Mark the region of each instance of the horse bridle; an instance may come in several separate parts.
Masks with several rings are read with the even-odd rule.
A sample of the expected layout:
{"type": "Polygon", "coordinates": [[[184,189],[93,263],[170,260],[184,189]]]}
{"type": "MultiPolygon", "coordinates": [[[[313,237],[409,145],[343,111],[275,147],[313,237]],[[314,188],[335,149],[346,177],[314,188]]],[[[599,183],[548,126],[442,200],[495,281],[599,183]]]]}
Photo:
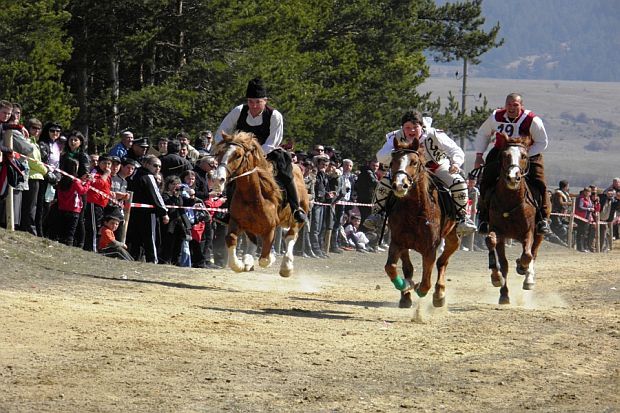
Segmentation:
{"type": "MultiPolygon", "coordinates": [[[[514,164],[514,163],[507,166],[508,169],[512,167],[517,167],[519,170],[522,176],[525,177],[529,172],[529,167],[530,163],[529,162],[529,158],[526,158],[526,166],[524,170],[519,164],[514,164]]],[[[510,143],[506,145],[509,147],[517,147],[517,146],[525,149],[527,153],[527,149],[524,144],[518,143],[514,143],[510,144],[510,143]]]]}
{"type": "MultiPolygon", "coordinates": [[[[412,185],[413,186],[415,186],[415,181],[413,178],[406,170],[402,169],[398,169],[393,175],[392,177],[392,181],[399,175],[404,175],[408,178],[412,185]]],[[[416,151],[418,150],[408,149],[401,149],[393,151],[395,154],[404,153],[402,154],[411,153],[415,153],[419,158],[420,154],[416,151]]],[[[420,168],[419,166],[417,172],[419,172],[420,168]]]]}
{"type": "Polygon", "coordinates": [[[242,166],[248,162],[248,151],[243,146],[235,142],[231,142],[226,145],[226,147],[235,146],[243,149],[243,156],[236,169],[233,171],[230,169],[227,162],[221,162],[220,166],[224,167],[229,177],[227,181],[231,182],[239,178],[250,174],[256,171],[257,167],[251,170],[237,175],[238,171],[242,168],[242,166]]]}

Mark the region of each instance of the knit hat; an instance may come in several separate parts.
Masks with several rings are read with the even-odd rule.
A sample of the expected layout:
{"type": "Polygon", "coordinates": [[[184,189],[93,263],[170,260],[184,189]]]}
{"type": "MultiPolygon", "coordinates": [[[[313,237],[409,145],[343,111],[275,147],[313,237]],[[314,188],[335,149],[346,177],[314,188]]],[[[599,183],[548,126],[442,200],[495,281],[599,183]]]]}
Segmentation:
{"type": "Polygon", "coordinates": [[[248,82],[246,93],[246,98],[267,98],[267,93],[265,85],[262,79],[258,78],[254,78],[248,82]]]}

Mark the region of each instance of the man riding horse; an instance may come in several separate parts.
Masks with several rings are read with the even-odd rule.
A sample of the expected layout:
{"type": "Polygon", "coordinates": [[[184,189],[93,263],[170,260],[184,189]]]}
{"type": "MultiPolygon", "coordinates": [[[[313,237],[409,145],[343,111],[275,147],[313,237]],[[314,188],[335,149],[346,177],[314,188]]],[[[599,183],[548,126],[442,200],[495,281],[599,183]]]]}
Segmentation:
{"type": "MultiPolygon", "coordinates": [[[[404,114],[401,120],[401,128],[386,135],[386,142],[377,154],[378,161],[386,165],[391,162],[391,154],[394,149],[393,143],[395,139],[409,143],[415,140],[419,140],[420,148],[424,151],[427,162],[426,167],[429,172],[440,180],[450,192],[456,208],[456,217],[459,223],[457,229],[459,233],[473,232],[476,227],[466,213],[468,198],[467,184],[460,172],[465,159],[463,150],[443,131],[431,127],[432,118],[423,118],[419,111],[411,111],[404,114]]],[[[373,214],[367,218],[364,224],[368,229],[375,229],[381,221],[380,212],[386,209],[388,200],[392,190],[389,177],[384,177],[378,184],[375,190],[374,197],[373,214]]]]}
{"type": "MultiPolygon", "coordinates": [[[[247,103],[233,108],[223,120],[215,135],[215,141],[219,142],[223,139],[222,132],[232,135],[235,131],[252,132],[260,144],[268,160],[273,164],[276,175],[276,180],[286,189],[286,196],[295,220],[302,223],[306,220],[306,215],[299,205],[299,200],[293,179],[292,160],[290,154],[279,147],[283,136],[283,117],[279,111],[267,105],[267,92],[263,79],[255,78],[249,81],[246,92],[247,103]]],[[[226,214],[222,220],[227,222],[230,215],[226,214]]],[[[231,194],[226,197],[230,200],[231,194]]]]}
{"type": "Polygon", "coordinates": [[[547,148],[548,138],[542,119],[529,110],[524,109],[521,95],[517,93],[511,93],[506,98],[505,107],[494,111],[485,121],[479,129],[475,140],[476,156],[474,170],[484,166],[480,183],[479,224],[478,231],[482,234],[489,233],[489,213],[488,209],[489,191],[495,184],[500,172],[499,156],[505,143],[499,134],[503,132],[510,137],[531,136],[533,143],[528,149],[529,163],[529,171],[526,178],[531,187],[536,191],[538,208],[536,219],[536,229],[538,234],[545,235],[551,233],[548,221],[550,209],[544,173],[544,162],[542,152],[547,148]],[[489,151],[485,161],[482,157],[489,144],[495,138],[494,147],[489,151]]]}

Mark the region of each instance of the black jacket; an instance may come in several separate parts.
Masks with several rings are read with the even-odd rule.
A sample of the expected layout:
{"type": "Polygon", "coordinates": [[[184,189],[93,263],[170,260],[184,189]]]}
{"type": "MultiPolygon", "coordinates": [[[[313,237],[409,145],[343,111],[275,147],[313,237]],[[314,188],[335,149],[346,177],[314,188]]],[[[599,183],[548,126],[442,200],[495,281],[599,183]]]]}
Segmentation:
{"type": "Polygon", "coordinates": [[[136,170],[136,172],[133,177],[128,183],[128,191],[133,191],[133,203],[139,203],[153,205],[156,209],[136,208],[136,211],[145,211],[149,213],[154,213],[160,218],[168,213],[161,195],[154,176],[148,169],[143,167],[136,170]]]}

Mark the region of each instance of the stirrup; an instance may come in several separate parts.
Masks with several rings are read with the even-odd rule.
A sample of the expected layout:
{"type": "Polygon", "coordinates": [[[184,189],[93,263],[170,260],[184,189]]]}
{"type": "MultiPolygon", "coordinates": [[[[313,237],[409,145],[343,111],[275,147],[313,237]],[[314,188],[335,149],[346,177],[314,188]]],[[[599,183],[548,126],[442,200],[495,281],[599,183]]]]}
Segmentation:
{"type": "Polygon", "coordinates": [[[483,234],[485,235],[489,233],[489,225],[487,221],[480,221],[477,230],[479,234],[483,234]]]}
{"type": "Polygon", "coordinates": [[[552,233],[552,232],[546,219],[543,219],[536,224],[536,233],[539,235],[548,235],[552,233]]]}
{"type": "Polygon", "coordinates": [[[293,214],[293,218],[299,223],[304,223],[307,221],[307,217],[304,211],[300,208],[299,208],[295,210],[293,214]]]}

